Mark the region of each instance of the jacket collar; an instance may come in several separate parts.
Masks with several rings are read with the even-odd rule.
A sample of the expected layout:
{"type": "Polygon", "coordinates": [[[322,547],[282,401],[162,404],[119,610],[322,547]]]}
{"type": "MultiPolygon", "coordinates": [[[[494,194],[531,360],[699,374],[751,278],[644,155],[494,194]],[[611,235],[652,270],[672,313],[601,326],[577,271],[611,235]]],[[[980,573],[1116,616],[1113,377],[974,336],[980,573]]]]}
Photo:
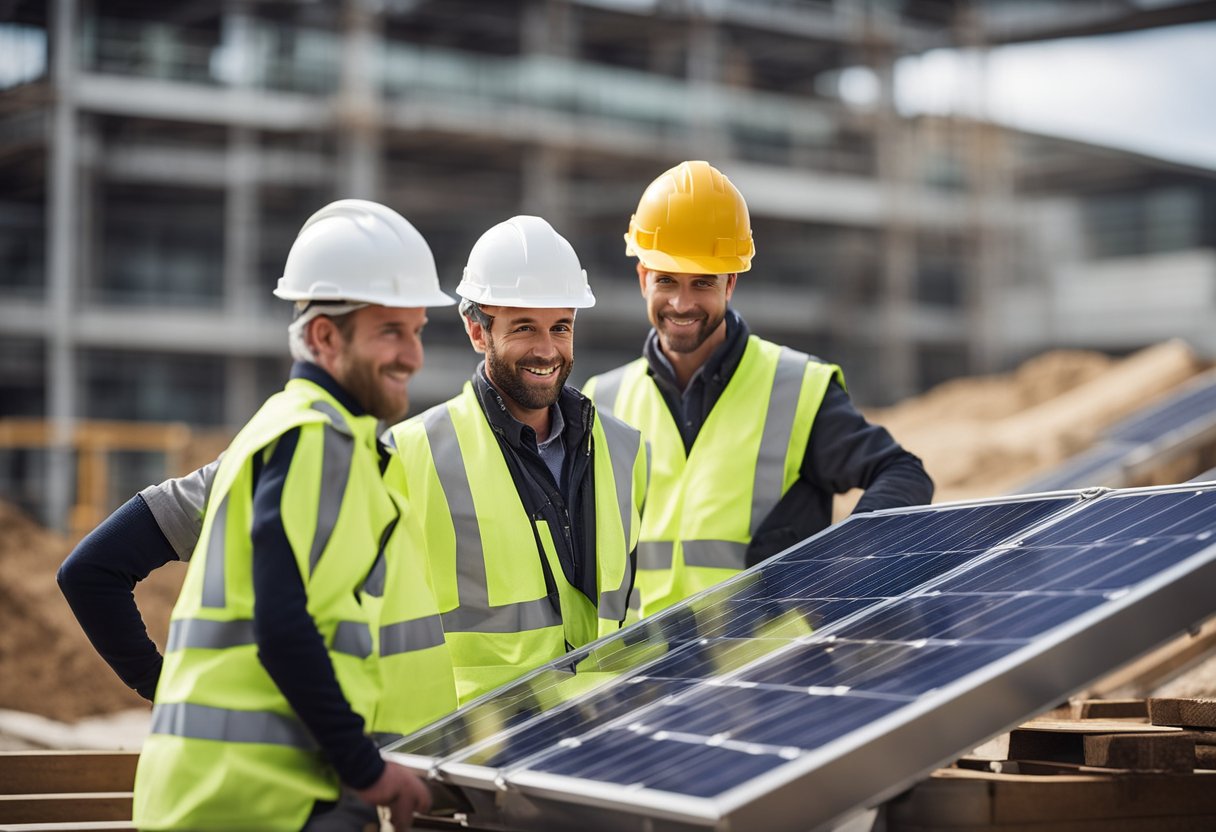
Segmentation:
{"type": "MultiPolygon", "coordinates": [[[[536,441],[535,431],[511,415],[501,395],[487,379],[484,360],[474,373],[471,381],[474,393],[492,429],[504,437],[512,447],[530,446],[535,449],[536,441]]],[[[594,408],[590,401],[574,388],[564,385],[556,405],[561,409],[564,423],[563,437],[567,448],[574,448],[590,430],[594,414],[594,408]]]]}
{"type": "Polygon", "coordinates": [[[311,362],[297,361],[293,363],[290,378],[295,379],[304,379],[317,385],[341,404],[352,416],[359,417],[368,415],[366,411],[345,388],[340,385],[329,373],[318,365],[311,362]]]}

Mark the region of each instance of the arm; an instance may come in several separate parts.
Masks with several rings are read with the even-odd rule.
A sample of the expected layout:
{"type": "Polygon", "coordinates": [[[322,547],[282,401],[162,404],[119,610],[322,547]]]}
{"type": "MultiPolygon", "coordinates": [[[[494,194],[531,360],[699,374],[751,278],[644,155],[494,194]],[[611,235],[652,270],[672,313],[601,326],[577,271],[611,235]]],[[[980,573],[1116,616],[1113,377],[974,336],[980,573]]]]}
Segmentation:
{"type": "Polygon", "coordinates": [[[927,504],[932,499],[934,487],[919,458],[902,448],[883,427],[869,423],[855,407],[845,390],[834,381],[829,385],[815,419],[801,470],[802,479],[829,493],[842,493],[855,487],[866,490],[853,511],[857,513],[887,508],[927,504]]]}
{"type": "Polygon", "coordinates": [[[146,699],[153,700],[162,665],[162,657],[149,637],[132,591],[136,583],[161,566],[178,558],[143,498],[138,494],[117,510],[79,543],[60,567],[57,576],[59,587],[86,635],[97,651],[123,681],[146,699]]]}
{"type": "Polygon", "coordinates": [[[298,428],[280,437],[254,483],[252,537],[253,549],[254,631],[260,661],[302,722],[309,729],[343,782],[358,790],[371,790],[385,775],[386,766],[373,742],[365,735],[363,719],[351,709],[338,682],[323,639],[307,609],[307,593],[285,530],[282,508],[282,490],[301,436],[298,428]]]}

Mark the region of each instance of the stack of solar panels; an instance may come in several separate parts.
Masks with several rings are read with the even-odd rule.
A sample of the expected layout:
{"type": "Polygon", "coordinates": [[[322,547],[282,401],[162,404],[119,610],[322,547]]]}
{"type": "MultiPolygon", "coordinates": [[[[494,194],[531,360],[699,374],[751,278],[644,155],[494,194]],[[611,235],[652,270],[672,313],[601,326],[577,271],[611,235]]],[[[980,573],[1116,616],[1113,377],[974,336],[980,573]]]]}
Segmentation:
{"type": "Polygon", "coordinates": [[[814,829],[890,797],[959,754],[1067,697],[1096,678],[1216,612],[1216,485],[1094,493],[1054,494],[858,515],[700,595],[522,678],[389,748],[396,759],[450,786],[473,823],[519,829],[814,829]]]}
{"type": "Polygon", "coordinates": [[[1192,381],[1160,403],[1145,408],[1103,432],[1093,446],[1053,469],[1025,483],[1018,489],[1018,493],[1033,493],[1083,487],[1117,487],[1130,484],[1146,468],[1163,463],[1216,439],[1216,372],[1209,372],[1192,381]]]}

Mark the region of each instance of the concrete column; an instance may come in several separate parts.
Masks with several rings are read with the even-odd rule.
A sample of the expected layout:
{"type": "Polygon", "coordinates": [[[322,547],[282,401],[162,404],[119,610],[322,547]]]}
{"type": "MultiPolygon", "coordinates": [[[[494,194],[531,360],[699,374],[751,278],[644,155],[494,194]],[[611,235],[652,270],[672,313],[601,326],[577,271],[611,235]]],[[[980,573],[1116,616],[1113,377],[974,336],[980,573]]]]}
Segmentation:
{"type": "Polygon", "coordinates": [[[730,155],[731,149],[728,130],[720,111],[722,64],[724,54],[718,24],[707,16],[692,14],[689,18],[686,74],[689,85],[690,107],[690,145],[696,158],[720,160],[730,155]]]}
{"type": "Polygon", "coordinates": [[[376,199],[381,189],[382,167],[381,113],[382,107],[378,60],[382,47],[380,31],[381,17],[374,0],[345,0],[343,27],[341,78],[338,103],[338,178],[336,184],[339,198],[376,199]]]}
{"type": "Polygon", "coordinates": [[[77,0],[54,0],[51,21],[51,76],[54,98],[51,114],[47,175],[46,214],[47,311],[50,326],[47,341],[47,414],[53,431],[47,470],[45,501],[42,518],[52,529],[67,530],[74,489],[74,458],[71,441],[77,415],[77,372],[73,326],[75,302],[75,247],[79,236],[76,207],[78,203],[77,134],[78,115],[72,93],[76,72],[77,0]]]}
{"type": "Polygon", "coordinates": [[[878,172],[886,203],[888,219],[883,229],[882,274],[880,282],[880,331],[875,335],[879,359],[876,369],[884,398],[893,401],[906,397],[917,390],[918,378],[916,355],[917,344],[910,330],[910,319],[913,311],[917,261],[916,229],[907,218],[913,213],[909,204],[917,184],[913,181],[914,155],[917,151],[914,134],[896,112],[894,97],[894,52],[876,43],[871,54],[871,64],[880,80],[880,94],[875,114],[876,144],[878,156],[878,172]]]}

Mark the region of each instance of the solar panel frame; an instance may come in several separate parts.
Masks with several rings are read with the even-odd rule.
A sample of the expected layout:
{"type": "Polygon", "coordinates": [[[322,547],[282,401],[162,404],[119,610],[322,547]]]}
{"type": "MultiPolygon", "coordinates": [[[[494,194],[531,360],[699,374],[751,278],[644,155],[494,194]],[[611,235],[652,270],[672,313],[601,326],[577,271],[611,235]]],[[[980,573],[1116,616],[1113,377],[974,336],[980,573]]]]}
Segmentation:
{"type": "MultiPolygon", "coordinates": [[[[622,786],[526,769],[496,769],[389,753],[416,770],[481,793],[465,795],[502,820],[535,829],[561,829],[576,824],[587,829],[806,828],[806,778],[814,774],[817,820],[833,820],[863,804],[871,805],[893,796],[963,750],[1015,725],[1121,663],[1149,650],[1212,612],[1212,603],[1199,588],[1216,579],[1216,545],[1207,547],[1121,596],[1073,619],[990,664],[980,667],[868,724],[709,799],[653,789],[622,786]],[[949,706],[950,720],[935,719],[937,710],[949,706]],[[876,792],[865,784],[880,780],[888,785],[876,792]],[[891,753],[891,747],[911,749],[909,754],[891,753]],[[999,708],[999,719],[994,719],[994,702],[999,708]],[[779,819],[798,819],[793,826],[779,819]]],[[[1113,494],[1091,494],[987,550],[992,559],[1038,529],[1053,525],[1113,494]]],[[[1115,491],[1117,495],[1215,490],[1186,486],[1115,491]]],[[[934,507],[941,510],[974,505],[1018,502],[1027,498],[1000,498],[934,507]]],[[[875,514],[894,514],[925,509],[899,509],[875,514]]],[[[896,604],[899,597],[875,605],[896,604]]]]}

